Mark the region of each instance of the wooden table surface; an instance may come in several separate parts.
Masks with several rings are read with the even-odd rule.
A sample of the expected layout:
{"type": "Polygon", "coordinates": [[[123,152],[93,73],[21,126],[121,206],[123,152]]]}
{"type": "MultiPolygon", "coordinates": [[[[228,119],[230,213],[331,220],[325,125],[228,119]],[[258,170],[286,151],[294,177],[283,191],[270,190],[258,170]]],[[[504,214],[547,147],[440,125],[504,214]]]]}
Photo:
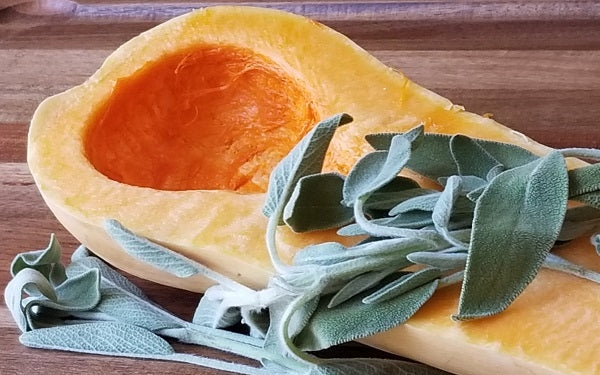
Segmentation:
{"type": "MultiPolygon", "coordinates": [[[[436,1],[402,2],[254,2],[255,5],[274,6],[310,16],[344,33],[384,62],[403,71],[412,79],[476,113],[493,113],[495,119],[552,147],[600,147],[600,1],[436,1]]],[[[28,121],[41,100],[82,82],[95,71],[109,53],[131,37],[175,15],[188,11],[202,4],[167,4],[156,2],[124,6],[125,0],[98,2],[87,0],[75,8],[65,7],[65,1],[49,0],[40,5],[21,0],[0,0],[0,285],[3,289],[10,276],[8,272],[10,261],[18,252],[45,247],[50,233],[55,232],[67,254],[79,245],[60,225],[45,206],[33,182],[26,165],[26,142],[28,121]],[[71,13],[51,14],[66,9],[71,13]]],[[[3,303],[0,307],[0,374],[45,373],[212,374],[219,372],[186,365],[35,350],[23,347],[18,342],[19,333],[3,303]]],[[[134,279],[153,299],[182,317],[190,319],[199,296],[134,279]]],[[[384,354],[356,345],[348,345],[325,354],[341,356],[384,354]]],[[[232,359],[229,355],[202,348],[188,348],[178,344],[179,349],[217,358],[232,359]]]]}

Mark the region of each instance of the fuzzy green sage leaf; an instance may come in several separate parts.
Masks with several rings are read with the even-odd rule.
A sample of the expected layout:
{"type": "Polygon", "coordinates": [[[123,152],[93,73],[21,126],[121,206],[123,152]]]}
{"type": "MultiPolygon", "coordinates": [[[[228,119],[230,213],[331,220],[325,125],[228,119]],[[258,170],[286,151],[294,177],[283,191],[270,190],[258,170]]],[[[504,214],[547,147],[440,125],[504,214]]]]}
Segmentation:
{"type": "Polygon", "coordinates": [[[36,270],[31,268],[24,268],[7,284],[4,295],[5,302],[20,330],[24,332],[29,329],[24,307],[22,304],[24,290],[31,286],[42,295],[51,300],[57,299],[53,286],[43,274],[36,270]]]}
{"type": "Polygon", "coordinates": [[[20,271],[25,268],[35,269],[41,273],[55,286],[56,286],[63,282],[66,278],[64,267],[60,261],[61,248],[54,234],[52,234],[48,245],[46,249],[27,252],[20,254],[13,259],[10,270],[13,277],[20,271]]]}
{"type": "Polygon", "coordinates": [[[124,356],[163,355],[169,355],[174,353],[173,349],[165,340],[142,328],[127,324],[114,322],[102,322],[100,323],[87,323],[69,326],[64,326],[35,330],[22,334],[20,338],[21,343],[30,347],[73,351],[96,354],[106,354],[124,356]]]}
{"type": "Polygon", "coordinates": [[[170,273],[178,277],[184,278],[196,275],[201,275],[232,289],[236,289],[246,291],[251,291],[251,289],[228,278],[203,265],[196,262],[176,252],[155,243],[144,237],[138,235],[132,232],[117,221],[113,219],[105,220],[104,226],[107,232],[127,253],[159,269],[170,273]]]}
{"type": "Polygon", "coordinates": [[[441,277],[441,273],[440,269],[428,267],[417,271],[408,273],[395,280],[390,282],[369,295],[363,298],[362,302],[366,304],[375,304],[383,302],[402,295],[416,288],[433,281],[441,277]]]}
{"type": "MultiPolygon", "coordinates": [[[[95,257],[89,256],[78,259],[67,267],[67,273],[70,277],[91,270],[98,270],[101,276],[100,285],[101,301],[95,306],[94,311],[104,315],[108,319],[136,325],[154,332],[164,329],[184,326],[184,322],[165,311],[152,302],[142,291],[120,274],[95,257]]],[[[91,289],[88,293],[92,293],[91,289]]]]}
{"type": "Polygon", "coordinates": [[[339,305],[329,308],[329,298],[322,298],[317,309],[312,316],[306,327],[295,339],[296,345],[304,350],[319,350],[367,336],[390,329],[408,320],[432,295],[436,288],[437,283],[433,282],[412,290],[398,297],[376,304],[365,304],[361,301],[372,292],[366,291],[339,305]]]}
{"type": "MultiPolygon", "coordinates": [[[[459,175],[459,169],[455,159],[452,154],[450,144],[453,136],[440,134],[427,133],[423,136],[418,148],[414,150],[411,160],[407,163],[407,168],[433,180],[443,177],[454,175],[459,175]]],[[[488,154],[500,163],[507,169],[511,169],[529,163],[539,157],[527,150],[515,145],[487,140],[475,139],[474,141],[488,154]]],[[[388,149],[392,138],[398,133],[381,133],[366,136],[366,140],[377,150],[383,150],[388,149]]]]}
{"type": "Polygon", "coordinates": [[[534,278],[557,238],[566,212],[568,193],[568,178],[565,160],[559,152],[551,152],[547,156],[525,165],[501,173],[490,183],[477,202],[471,240],[463,284],[459,302],[459,310],[455,318],[462,320],[489,316],[504,310],[524,289],[534,278]],[[538,219],[545,218],[542,225],[538,219]]]}
{"type": "Polygon", "coordinates": [[[91,270],[68,279],[57,287],[55,289],[56,298],[51,299],[40,297],[28,298],[24,308],[27,318],[29,327],[33,329],[58,323],[58,321],[44,319],[44,315],[51,315],[55,317],[65,317],[81,311],[88,311],[94,308],[101,301],[100,284],[100,273],[96,270],[91,270]],[[44,309],[44,314],[39,312],[44,309]]]}
{"type": "Polygon", "coordinates": [[[600,164],[596,164],[574,169],[569,171],[569,198],[594,207],[600,209],[600,164]]]}
{"type": "Polygon", "coordinates": [[[482,178],[486,178],[490,170],[502,165],[498,160],[493,157],[490,153],[486,151],[484,147],[474,139],[461,135],[455,135],[450,138],[450,151],[456,165],[459,176],[476,176],[482,178]]]}
{"type": "Polygon", "coordinates": [[[356,200],[366,195],[369,195],[394,180],[409,160],[413,146],[412,142],[418,142],[418,140],[423,134],[423,126],[419,126],[404,134],[398,135],[391,140],[391,144],[389,149],[385,151],[378,151],[367,154],[357,162],[348,175],[343,186],[343,199],[345,204],[349,206],[353,205],[356,200]]]}
{"type": "Polygon", "coordinates": [[[285,207],[283,217],[286,224],[297,232],[305,232],[317,230],[321,230],[340,227],[353,221],[353,210],[346,206],[342,205],[342,189],[344,182],[344,177],[336,173],[326,173],[305,176],[299,179],[288,202],[285,207]]]}
{"type": "Polygon", "coordinates": [[[268,217],[272,216],[280,208],[284,207],[298,179],[304,176],[321,172],[322,166],[328,146],[337,128],[352,121],[352,117],[346,114],[339,114],[322,121],[313,128],[292,150],[276,167],[271,173],[265,203],[263,209],[263,213],[268,217]]]}

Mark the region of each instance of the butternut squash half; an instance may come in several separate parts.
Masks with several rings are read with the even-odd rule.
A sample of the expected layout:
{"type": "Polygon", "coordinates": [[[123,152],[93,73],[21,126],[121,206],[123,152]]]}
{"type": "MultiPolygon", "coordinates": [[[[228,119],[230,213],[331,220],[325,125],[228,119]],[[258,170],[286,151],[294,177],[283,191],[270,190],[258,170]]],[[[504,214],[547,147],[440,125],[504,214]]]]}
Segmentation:
{"type": "MultiPolygon", "coordinates": [[[[355,117],[353,123],[338,130],[327,153],[326,168],[344,173],[370,148],[363,139],[366,134],[387,131],[403,131],[423,122],[428,132],[461,133],[475,137],[513,143],[542,154],[548,149],[490,119],[464,111],[448,100],[408,80],[402,73],[387,67],[344,36],[314,21],[292,14],[259,8],[223,6],[203,9],[178,17],[138,36],[117,49],[85,83],[44,101],[34,115],[29,134],[28,163],[41,193],[53,213],[76,238],[108,262],[132,274],[178,288],[202,292],[210,284],[202,278],[178,279],[127,256],[105,233],[101,224],[108,218],[117,219],[128,228],[250,286],[264,286],[272,271],[264,243],[266,220],[261,211],[270,170],[317,121],[343,111],[355,117]]],[[[460,374],[600,374],[600,289],[593,283],[545,270],[504,314],[472,322],[453,322],[450,317],[456,310],[458,288],[447,288],[437,294],[413,319],[396,329],[365,339],[365,343],[460,374]]],[[[280,227],[278,237],[281,258],[288,260],[305,245],[339,238],[332,232],[297,234],[280,227]]],[[[600,269],[585,239],[568,245],[564,255],[593,269],[600,269]]]]}

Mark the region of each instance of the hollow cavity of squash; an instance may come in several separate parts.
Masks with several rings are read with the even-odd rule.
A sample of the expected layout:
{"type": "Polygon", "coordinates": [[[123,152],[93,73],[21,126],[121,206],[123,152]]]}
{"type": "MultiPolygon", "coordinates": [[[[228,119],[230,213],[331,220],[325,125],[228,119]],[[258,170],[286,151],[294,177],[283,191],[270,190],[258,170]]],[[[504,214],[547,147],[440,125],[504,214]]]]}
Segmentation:
{"type": "Polygon", "coordinates": [[[126,184],[163,190],[233,190],[243,192],[265,192],[270,171],[291,149],[315,122],[317,116],[310,99],[302,86],[273,61],[246,48],[223,45],[201,45],[183,51],[179,51],[147,64],[133,75],[119,79],[107,101],[92,115],[86,130],[84,142],[86,156],[94,167],[110,179],[126,184]]]}

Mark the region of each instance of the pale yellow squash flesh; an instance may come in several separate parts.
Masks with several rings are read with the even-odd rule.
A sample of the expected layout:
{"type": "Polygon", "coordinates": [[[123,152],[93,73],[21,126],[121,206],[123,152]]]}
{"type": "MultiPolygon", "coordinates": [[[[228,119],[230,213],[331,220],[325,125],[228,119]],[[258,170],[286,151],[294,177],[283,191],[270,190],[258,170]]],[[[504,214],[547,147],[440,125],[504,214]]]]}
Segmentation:
{"type": "MultiPolygon", "coordinates": [[[[112,53],[99,70],[84,84],[45,100],[34,114],[29,135],[28,160],[31,171],[45,200],[58,219],[77,239],[110,263],[132,274],[174,287],[202,292],[210,283],[200,278],[179,279],[130,258],[105,234],[101,224],[108,218],[115,218],[132,230],[250,286],[258,288],[265,285],[272,271],[264,243],[266,220],[261,212],[264,194],[242,194],[231,191],[164,191],[128,185],[111,180],[95,170],[85,156],[83,142],[85,128],[93,111],[109,97],[118,79],[130,76],[145,65],[171,52],[190,48],[200,44],[237,46],[250,49],[272,60],[301,82],[314,101],[320,118],[343,112],[351,114],[355,122],[338,130],[329,151],[325,169],[347,172],[357,159],[370,149],[363,139],[365,134],[388,131],[403,131],[423,122],[428,132],[455,133],[517,144],[540,154],[548,149],[488,118],[463,111],[444,98],[413,83],[397,71],[385,66],[345,37],[322,25],[298,16],[273,10],[243,7],[215,7],[196,11],[165,23],[131,40],[112,53]]],[[[461,374],[591,374],[600,372],[600,358],[594,351],[600,347],[600,288],[589,282],[545,270],[507,312],[496,317],[473,322],[453,322],[450,317],[456,310],[458,288],[449,288],[440,292],[409,322],[393,330],[365,339],[368,344],[461,374]]],[[[281,257],[287,261],[300,249],[310,243],[340,239],[332,232],[297,235],[281,227],[278,234],[281,257]]],[[[596,269],[600,268],[589,243],[584,240],[567,245],[562,251],[574,260],[596,269]]]]}

